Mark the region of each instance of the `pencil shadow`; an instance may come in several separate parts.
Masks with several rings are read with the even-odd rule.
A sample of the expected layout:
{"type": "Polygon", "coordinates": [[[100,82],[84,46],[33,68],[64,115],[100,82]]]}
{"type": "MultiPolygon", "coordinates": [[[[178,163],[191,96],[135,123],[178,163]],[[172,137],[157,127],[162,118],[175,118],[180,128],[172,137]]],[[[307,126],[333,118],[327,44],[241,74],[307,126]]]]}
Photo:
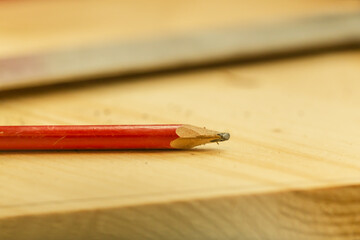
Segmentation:
{"type": "Polygon", "coordinates": [[[131,149],[127,150],[123,149],[115,150],[8,150],[0,152],[0,156],[5,155],[9,156],[10,155],[48,155],[48,154],[52,155],[87,154],[91,153],[92,154],[102,155],[107,154],[155,154],[153,153],[162,154],[168,154],[191,153],[211,153],[224,151],[220,149],[208,148],[202,149],[131,149]]]}

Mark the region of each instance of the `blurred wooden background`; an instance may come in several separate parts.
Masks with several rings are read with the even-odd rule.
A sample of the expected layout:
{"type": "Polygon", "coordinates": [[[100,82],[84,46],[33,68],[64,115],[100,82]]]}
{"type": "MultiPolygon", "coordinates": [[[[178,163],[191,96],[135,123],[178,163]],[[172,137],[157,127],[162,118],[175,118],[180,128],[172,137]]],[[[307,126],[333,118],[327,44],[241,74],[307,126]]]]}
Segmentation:
{"type": "MultiPolygon", "coordinates": [[[[347,49],[265,61],[236,63],[182,71],[168,71],[87,82],[0,92],[0,125],[31,124],[98,124],[187,123],[230,132],[232,137],[228,142],[187,151],[124,151],[0,152],[0,239],[250,239],[359,239],[360,129],[360,81],[360,50],[347,49]]],[[[114,36],[123,39],[133,39],[216,26],[272,21],[285,21],[291,17],[328,11],[353,11],[358,5],[357,1],[256,1],[250,3],[242,1],[158,1],[112,2],[113,6],[93,1],[2,1],[0,5],[0,56],[79,44],[89,41],[101,41],[114,36]],[[75,24],[68,19],[78,19],[75,24]]]]}
{"type": "Polygon", "coordinates": [[[17,87],[23,87],[143,72],[218,62],[231,59],[268,56],[268,55],[349,45],[360,40],[360,15],[358,1],[320,1],[315,3],[308,1],[224,1],[154,1],[150,4],[144,1],[10,1],[1,2],[0,17],[0,90],[17,87]]]}
{"type": "Polygon", "coordinates": [[[351,12],[359,9],[359,1],[319,0],[320,1],[302,0],[287,1],[283,0],[266,1],[262,0],[246,1],[229,0],[225,1],[218,0],[206,1],[199,0],[189,1],[174,0],[168,1],[160,0],[146,1],[142,0],[128,1],[106,0],[108,1],[82,0],[48,1],[44,0],[26,1],[0,1],[0,57],[9,56],[37,51],[43,51],[47,49],[57,49],[75,45],[79,46],[93,42],[106,41],[110,39],[131,40],[141,39],[213,28],[236,25],[250,25],[272,21],[286,21],[292,18],[329,13],[351,12]]]}

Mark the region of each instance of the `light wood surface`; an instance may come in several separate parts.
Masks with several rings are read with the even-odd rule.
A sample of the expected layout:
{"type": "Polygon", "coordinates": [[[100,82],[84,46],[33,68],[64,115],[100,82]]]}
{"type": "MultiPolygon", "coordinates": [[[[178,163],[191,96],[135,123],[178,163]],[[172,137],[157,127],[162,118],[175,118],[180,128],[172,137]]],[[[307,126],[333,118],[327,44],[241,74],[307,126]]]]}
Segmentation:
{"type": "Polygon", "coordinates": [[[22,152],[0,152],[0,239],[250,239],[358,239],[360,186],[360,81],[360,51],[348,51],[246,65],[228,66],[185,72],[162,74],[84,84],[44,88],[33,91],[3,93],[0,100],[0,124],[92,124],[189,123],[231,133],[231,139],[219,145],[207,146],[188,151],[22,152]]]}
{"type": "Polygon", "coordinates": [[[64,81],[73,81],[77,79],[122,74],[213,62],[231,58],[247,58],[272,54],[351,44],[360,42],[360,5],[358,1],[336,1],[332,0],[320,1],[286,1],[282,0],[270,1],[259,0],[253,1],[171,1],[157,0],[150,3],[146,1],[95,1],[91,0],[73,1],[39,1],[0,1],[0,89],[29,86],[64,81]]]}

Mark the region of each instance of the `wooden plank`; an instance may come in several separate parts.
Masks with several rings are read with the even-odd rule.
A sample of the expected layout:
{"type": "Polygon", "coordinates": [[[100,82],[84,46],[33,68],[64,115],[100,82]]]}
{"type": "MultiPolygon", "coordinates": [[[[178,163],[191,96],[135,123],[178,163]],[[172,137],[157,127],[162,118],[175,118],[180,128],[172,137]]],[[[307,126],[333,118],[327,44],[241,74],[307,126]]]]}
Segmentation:
{"type": "Polygon", "coordinates": [[[360,170],[360,115],[359,50],[249,65],[230,66],[182,73],[151,75],[136,78],[43,88],[33,91],[3,94],[0,101],[0,124],[87,124],[188,123],[231,132],[232,136],[229,142],[188,151],[25,152],[0,152],[0,239],[159,239],[325,239],[359,239],[358,225],[360,170]]]}
{"type": "Polygon", "coordinates": [[[269,54],[358,43],[360,38],[360,6],[357,1],[322,1],[314,3],[310,1],[258,1],[248,5],[243,1],[228,2],[214,1],[205,4],[200,1],[191,1],[191,10],[187,9],[187,2],[156,1],[151,7],[141,1],[129,4],[123,1],[89,1],[20,1],[16,3],[3,2],[0,11],[0,89],[29,86],[62,81],[72,81],[81,78],[104,76],[211,62],[232,58],[261,56],[269,54]],[[281,4],[281,8],[272,7],[281,4]]]}
{"type": "Polygon", "coordinates": [[[247,29],[235,27],[190,33],[152,39],[147,39],[129,42],[110,42],[91,46],[87,45],[78,48],[60,49],[26,55],[21,55],[10,58],[0,59],[0,78],[2,82],[0,86],[3,89],[36,85],[64,81],[72,81],[80,79],[147,71],[218,62],[230,59],[240,59],[265,56],[276,54],[332,47],[346,46],[354,44],[360,44],[360,12],[354,14],[328,15],[295,20],[281,24],[280,23],[247,29]]]}

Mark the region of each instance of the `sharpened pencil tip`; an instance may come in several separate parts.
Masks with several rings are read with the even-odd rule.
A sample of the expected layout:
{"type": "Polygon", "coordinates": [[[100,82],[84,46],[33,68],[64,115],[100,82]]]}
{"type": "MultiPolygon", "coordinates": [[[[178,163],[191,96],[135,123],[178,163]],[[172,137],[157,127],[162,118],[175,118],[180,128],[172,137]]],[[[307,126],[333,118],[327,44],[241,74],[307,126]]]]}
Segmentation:
{"type": "Polygon", "coordinates": [[[220,133],[217,135],[221,137],[220,138],[218,141],[225,141],[229,139],[230,138],[230,134],[228,133],[220,133]]]}
{"type": "Polygon", "coordinates": [[[178,127],[176,131],[176,134],[180,137],[170,142],[170,144],[172,148],[179,149],[188,149],[197,146],[209,143],[216,143],[225,141],[229,140],[230,136],[230,134],[228,133],[215,131],[206,129],[207,128],[201,128],[190,125],[183,125],[179,127],[178,127]]]}

